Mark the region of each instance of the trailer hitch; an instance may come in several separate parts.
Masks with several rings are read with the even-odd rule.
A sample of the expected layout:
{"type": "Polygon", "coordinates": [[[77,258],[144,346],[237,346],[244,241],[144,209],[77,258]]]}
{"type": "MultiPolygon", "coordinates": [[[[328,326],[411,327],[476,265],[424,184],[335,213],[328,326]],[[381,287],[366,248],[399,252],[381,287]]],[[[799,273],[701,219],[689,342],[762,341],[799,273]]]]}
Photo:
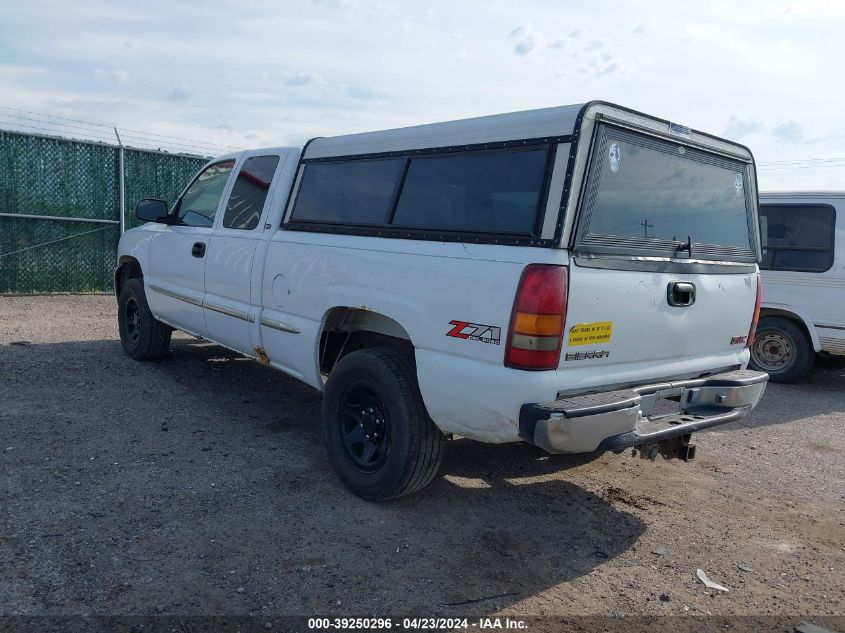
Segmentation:
{"type": "Polygon", "coordinates": [[[644,444],[634,448],[634,455],[638,451],[641,458],[654,462],[658,454],[662,455],[666,459],[681,459],[686,462],[692,461],[695,457],[695,445],[690,443],[691,438],[691,433],[649,444],[644,444]]]}

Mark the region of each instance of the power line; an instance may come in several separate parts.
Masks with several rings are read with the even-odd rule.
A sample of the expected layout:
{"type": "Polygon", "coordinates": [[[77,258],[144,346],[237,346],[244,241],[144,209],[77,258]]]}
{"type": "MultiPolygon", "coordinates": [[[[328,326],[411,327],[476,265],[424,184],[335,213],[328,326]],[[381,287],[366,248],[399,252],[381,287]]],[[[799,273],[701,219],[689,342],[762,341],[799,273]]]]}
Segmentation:
{"type": "Polygon", "coordinates": [[[760,171],[765,172],[806,169],[828,169],[845,168],[845,162],[839,164],[815,165],[799,165],[789,166],[771,167],[761,168],[760,171]]]}
{"type": "MultiPolygon", "coordinates": [[[[82,124],[91,127],[99,127],[104,128],[110,131],[114,128],[112,125],[103,124],[66,117],[5,106],[0,106],[0,108],[13,111],[42,117],[51,118],[82,124]]],[[[214,146],[222,148],[235,149],[233,146],[206,141],[200,141],[183,137],[170,136],[161,134],[137,130],[131,130],[127,128],[122,128],[128,131],[147,136],[152,136],[169,139],[187,141],[196,145],[205,145],[214,146]]],[[[30,119],[34,121],[39,121],[36,119],[30,119]]],[[[48,120],[43,123],[50,123],[48,120]]],[[[17,116],[15,115],[6,115],[9,116],[17,116]]]]}
{"type": "MultiPolygon", "coordinates": [[[[10,126],[9,132],[22,129],[31,130],[35,133],[50,136],[57,136],[80,142],[90,142],[113,146],[115,146],[115,138],[106,138],[90,132],[86,132],[86,138],[79,138],[78,134],[61,127],[60,124],[51,124],[59,127],[57,129],[45,128],[45,122],[39,122],[43,125],[35,126],[29,125],[16,121],[8,121],[0,118],[0,125],[10,126]]],[[[153,149],[161,151],[169,151],[175,153],[189,153],[204,155],[218,151],[189,145],[171,142],[164,142],[157,140],[142,139],[133,135],[123,135],[131,143],[125,147],[143,150],[153,149]]]]}
{"type": "MultiPolygon", "coordinates": [[[[0,109],[32,115],[40,117],[56,119],[69,122],[82,124],[89,127],[104,128],[110,132],[114,126],[105,124],[67,117],[0,105],[0,109]]],[[[232,150],[233,149],[238,149],[234,146],[208,141],[204,141],[183,137],[167,135],[126,128],[119,128],[124,130],[145,136],[154,137],[179,141],[186,141],[193,146],[206,146],[232,150]]],[[[28,119],[28,120],[47,124],[58,125],[49,121],[41,121],[37,119],[28,119]]],[[[20,117],[20,115],[5,115],[8,116],[15,116],[26,119],[28,117],[20,117]]]]}
{"type": "MultiPolygon", "coordinates": [[[[0,124],[3,124],[23,128],[35,130],[43,132],[46,131],[41,127],[23,124],[16,121],[5,121],[0,118],[0,124]]],[[[106,142],[98,138],[96,139],[89,139],[97,142],[101,142],[105,143],[106,142]]]]}
{"type": "Polygon", "coordinates": [[[834,162],[845,161],[845,157],[819,157],[817,158],[793,159],[758,163],[758,166],[766,166],[788,164],[800,164],[822,162],[834,162]]]}
{"type": "MultiPolygon", "coordinates": [[[[40,124],[37,126],[29,125],[16,120],[6,120],[0,118],[0,123],[16,128],[23,128],[43,134],[69,136],[75,140],[86,140],[111,145],[115,145],[115,138],[98,131],[94,132],[79,126],[68,126],[64,124],[27,119],[40,124]],[[80,130],[85,133],[87,139],[76,139],[75,133],[68,130],[72,128],[80,130]]],[[[176,152],[189,152],[204,155],[221,152],[219,149],[198,146],[170,141],[164,141],[157,139],[147,139],[131,134],[122,134],[122,137],[130,142],[130,147],[136,146],[140,149],[148,149],[152,147],[159,150],[166,149],[176,152]]],[[[0,117],[10,117],[11,115],[0,113],[0,117]]]]}
{"type": "MultiPolygon", "coordinates": [[[[0,116],[3,116],[7,118],[19,119],[37,123],[44,125],[56,127],[62,129],[75,129],[80,130],[92,135],[98,135],[96,134],[106,135],[105,133],[97,131],[92,131],[91,128],[78,126],[79,125],[70,125],[63,123],[55,123],[48,121],[41,121],[41,120],[14,114],[0,114],[0,116]]],[[[14,124],[14,121],[9,122],[14,124]]]]}

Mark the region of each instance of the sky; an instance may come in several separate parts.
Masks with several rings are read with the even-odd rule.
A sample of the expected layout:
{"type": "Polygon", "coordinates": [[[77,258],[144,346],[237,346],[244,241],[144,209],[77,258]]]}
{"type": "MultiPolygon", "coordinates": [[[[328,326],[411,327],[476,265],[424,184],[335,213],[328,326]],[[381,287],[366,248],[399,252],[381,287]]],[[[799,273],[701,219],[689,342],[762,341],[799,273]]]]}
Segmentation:
{"type": "Polygon", "coordinates": [[[113,141],[111,126],[117,126],[127,144],[165,147],[173,151],[220,153],[231,147],[297,145],[311,138],[603,99],[740,142],[754,151],[761,190],[845,189],[845,74],[840,65],[845,19],[845,1],[775,1],[576,0],[462,1],[302,0],[298,2],[238,0],[212,2],[61,0],[0,0],[0,127],[113,141]]]}

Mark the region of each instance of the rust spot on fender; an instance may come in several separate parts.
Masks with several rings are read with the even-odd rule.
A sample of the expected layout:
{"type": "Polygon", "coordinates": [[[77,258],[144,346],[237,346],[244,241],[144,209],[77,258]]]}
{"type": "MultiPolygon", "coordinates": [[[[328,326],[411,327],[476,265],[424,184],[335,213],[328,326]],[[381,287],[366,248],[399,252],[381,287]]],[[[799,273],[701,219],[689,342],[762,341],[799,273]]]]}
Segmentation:
{"type": "Polygon", "coordinates": [[[269,364],[270,360],[265,351],[263,347],[257,346],[253,348],[259,362],[263,364],[269,364]]]}

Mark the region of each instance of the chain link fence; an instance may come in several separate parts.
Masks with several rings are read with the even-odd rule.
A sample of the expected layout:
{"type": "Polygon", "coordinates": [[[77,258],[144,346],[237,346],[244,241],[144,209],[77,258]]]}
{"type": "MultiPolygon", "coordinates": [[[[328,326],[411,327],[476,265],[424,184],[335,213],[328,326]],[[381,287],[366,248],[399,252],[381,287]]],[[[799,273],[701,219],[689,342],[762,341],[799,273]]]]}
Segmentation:
{"type": "Polygon", "coordinates": [[[133,212],[136,202],[144,197],[160,198],[172,203],[190,179],[208,159],[201,157],[125,148],[118,146],[0,130],[0,293],[92,292],[110,290],[121,226],[121,184],[124,193],[125,209],[124,220],[127,229],[138,225],[133,212]]]}

